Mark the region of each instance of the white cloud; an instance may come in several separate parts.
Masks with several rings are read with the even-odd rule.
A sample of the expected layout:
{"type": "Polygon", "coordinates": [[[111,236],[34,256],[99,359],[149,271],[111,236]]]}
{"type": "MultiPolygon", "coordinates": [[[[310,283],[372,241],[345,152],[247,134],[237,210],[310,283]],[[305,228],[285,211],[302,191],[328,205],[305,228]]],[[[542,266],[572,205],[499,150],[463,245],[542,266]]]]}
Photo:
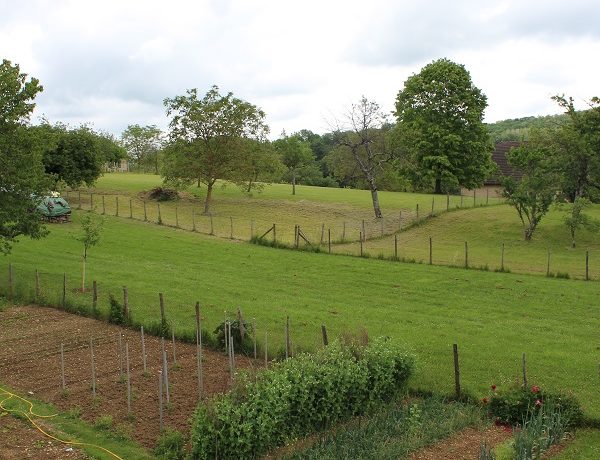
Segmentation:
{"type": "Polygon", "coordinates": [[[162,101],[196,86],[201,93],[214,84],[265,109],[273,135],[307,128],[319,132],[330,130],[328,122],[363,95],[380,103],[383,109],[391,113],[395,97],[406,78],[430,61],[445,56],[465,65],[489,99],[488,120],[557,112],[558,108],[548,97],[562,92],[582,100],[597,95],[598,56],[600,51],[600,11],[595,1],[507,0],[490,5],[474,0],[449,2],[429,0],[419,2],[376,0],[366,3],[353,0],[286,2],[271,0],[248,1],[238,0],[171,1],[113,0],[41,0],[16,3],[11,0],[0,0],[0,55],[20,64],[23,71],[39,78],[46,90],[38,99],[38,114],[44,113],[50,120],[74,123],[93,122],[96,127],[118,134],[130,123],[168,126],[162,101]]]}

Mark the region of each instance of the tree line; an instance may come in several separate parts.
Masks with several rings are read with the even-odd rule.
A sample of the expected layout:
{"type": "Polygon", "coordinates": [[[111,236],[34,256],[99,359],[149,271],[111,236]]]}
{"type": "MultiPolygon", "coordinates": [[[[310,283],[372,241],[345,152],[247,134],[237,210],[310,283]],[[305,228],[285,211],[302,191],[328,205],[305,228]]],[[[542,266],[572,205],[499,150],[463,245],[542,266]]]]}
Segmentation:
{"type": "MultiPolygon", "coordinates": [[[[214,186],[217,180],[231,181],[248,194],[271,182],[288,182],[294,195],[298,184],[362,188],[370,191],[375,218],[383,217],[378,197],[379,190],[455,193],[462,188],[477,189],[496,169],[491,157],[493,140],[483,120],[488,98],[473,83],[466,67],[446,59],[439,59],[428,64],[405,81],[395,100],[395,111],[391,114],[384,113],[378,103],[363,97],[330,122],[331,131],[321,135],[304,129],[291,134],[283,132],[277,140],[269,141],[269,129],[263,109],[212,86],[204,95],[194,88],[181,95],[163,100],[170,127],[165,134],[155,126],[129,125],[118,139],[107,133],[98,132],[87,126],[72,127],[44,120],[36,126],[31,125],[29,118],[35,106],[34,99],[43,88],[39,81],[21,72],[18,65],[3,59],[0,68],[0,159],[3,166],[0,176],[0,251],[7,252],[17,235],[44,236],[44,229],[32,211],[36,198],[63,186],[93,185],[105,166],[127,158],[132,170],[159,173],[166,184],[181,188],[194,184],[207,186],[203,212],[209,213],[214,186]]],[[[527,227],[526,237],[530,237],[544,212],[559,195],[570,200],[600,200],[600,154],[598,100],[593,98],[588,111],[576,112],[571,99],[556,97],[566,114],[556,126],[529,131],[530,141],[510,154],[509,161],[525,174],[522,181],[505,181],[506,195],[527,227]]]]}

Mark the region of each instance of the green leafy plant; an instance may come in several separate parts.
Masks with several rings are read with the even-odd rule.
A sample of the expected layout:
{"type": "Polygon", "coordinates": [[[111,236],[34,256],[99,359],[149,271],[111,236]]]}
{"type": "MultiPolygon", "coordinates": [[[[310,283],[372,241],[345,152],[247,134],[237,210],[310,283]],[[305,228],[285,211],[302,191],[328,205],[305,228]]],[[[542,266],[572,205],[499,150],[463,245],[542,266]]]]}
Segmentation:
{"type": "Polygon", "coordinates": [[[251,458],[289,440],[329,426],[333,423],[365,412],[403,390],[413,370],[414,364],[413,357],[388,340],[380,338],[363,347],[356,345],[344,345],[337,340],[313,355],[303,354],[278,364],[252,379],[248,379],[233,392],[219,397],[207,406],[200,405],[194,414],[192,429],[192,459],[211,459],[217,449],[221,458],[251,458]]]}
{"type": "Polygon", "coordinates": [[[158,438],[154,453],[158,457],[167,460],[181,460],[185,458],[185,439],[183,434],[179,431],[167,427],[158,438]]]}
{"type": "Polygon", "coordinates": [[[109,313],[108,322],[115,324],[125,324],[125,319],[122,305],[120,303],[111,293],[109,296],[109,313]]]}

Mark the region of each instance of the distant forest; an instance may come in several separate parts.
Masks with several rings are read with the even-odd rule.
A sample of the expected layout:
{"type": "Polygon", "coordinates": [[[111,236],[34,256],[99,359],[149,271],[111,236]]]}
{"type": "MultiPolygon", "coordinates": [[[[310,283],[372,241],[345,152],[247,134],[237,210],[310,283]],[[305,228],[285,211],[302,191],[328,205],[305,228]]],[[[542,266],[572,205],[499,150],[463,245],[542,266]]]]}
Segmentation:
{"type": "Polygon", "coordinates": [[[533,116],[513,119],[509,119],[500,121],[486,125],[491,136],[495,142],[508,141],[515,141],[528,140],[529,136],[529,132],[531,128],[554,128],[567,122],[568,118],[564,113],[559,115],[533,116]]]}

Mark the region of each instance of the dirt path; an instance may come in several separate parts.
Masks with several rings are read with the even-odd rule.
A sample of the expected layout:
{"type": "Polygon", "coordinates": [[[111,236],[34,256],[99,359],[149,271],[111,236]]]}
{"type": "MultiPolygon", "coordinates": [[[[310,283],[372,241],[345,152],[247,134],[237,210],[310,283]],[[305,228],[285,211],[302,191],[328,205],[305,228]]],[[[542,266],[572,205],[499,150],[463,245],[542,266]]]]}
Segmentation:
{"type": "MultiPolygon", "coordinates": [[[[80,412],[82,418],[92,423],[104,416],[110,416],[118,432],[131,437],[146,447],[153,447],[159,434],[158,376],[161,365],[161,344],[158,338],[146,335],[146,349],[148,373],[144,376],[140,334],[134,331],[54,309],[42,307],[23,306],[10,308],[0,314],[0,381],[25,394],[55,404],[62,411],[80,412]],[[132,416],[127,416],[127,390],[126,379],[120,376],[121,361],[119,357],[118,334],[122,333],[122,344],[128,343],[130,356],[132,395],[132,416]],[[92,398],[91,383],[91,355],[89,345],[90,337],[94,342],[97,382],[97,399],[92,398]],[[64,344],[66,386],[68,391],[63,393],[61,389],[60,344],[64,344]]],[[[176,343],[177,365],[173,365],[172,343],[165,343],[169,362],[170,401],[164,415],[165,425],[186,432],[189,428],[189,420],[198,402],[195,345],[176,343]]],[[[226,357],[221,353],[206,351],[203,360],[205,398],[227,390],[229,386],[229,376],[226,357]]],[[[238,356],[236,364],[239,369],[252,367],[252,360],[238,356]]]]}
{"type": "Polygon", "coordinates": [[[471,460],[479,458],[480,446],[485,442],[489,446],[494,446],[507,440],[512,436],[511,431],[499,426],[493,426],[483,431],[473,428],[468,428],[454,435],[447,439],[414,453],[408,460],[471,460]]]}

